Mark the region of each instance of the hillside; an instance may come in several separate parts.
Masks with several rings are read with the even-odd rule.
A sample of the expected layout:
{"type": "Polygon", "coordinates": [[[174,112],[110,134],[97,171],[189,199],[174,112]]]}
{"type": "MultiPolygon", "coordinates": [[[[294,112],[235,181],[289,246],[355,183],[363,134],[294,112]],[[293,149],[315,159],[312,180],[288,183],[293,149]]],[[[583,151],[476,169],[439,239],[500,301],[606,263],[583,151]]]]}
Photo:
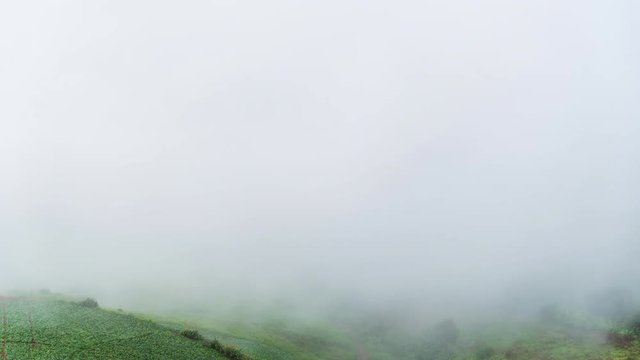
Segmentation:
{"type": "Polygon", "coordinates": [[[545,313],[540,319],[523,322],[494,320],[480,327],[458,327],[453,321],[447,320],[430,329],[403,330],[393,317],[387,318],[372,314],[340,322],[317,319],[312,321],[250,318],[245,321],[208,319],[204,314],[194,318],[185,314],[168,317],[159,315],[132,315],[119,310],[107,310],[71,301],[66,297],[54,295],[40,296],[0,297],[1,336],[0,360],[44,359],[48,360],[97,359],[146,359],[197,360],[201,359],[272,360],[296,360],[351,359],[384,360],[398,359],[417,360],[527,360],[531,359],[552,360],[621,360],[640,359],[640,321],[627,319],[616,324],[558,311],[545,313]],[[197,330],[192,333],[184,334],[184,329],[197,330]]]}
{"type": "Polygon", "coordinates": [[[197,342],[182,336],[177,332],[149,321],[115,311],[109,311],[96,308],[89,308],[67,301],[30,297],[0,297],[0,310],[2,318],[2,342],[0,350],[0,360],[27,359],[67,360],[76,359],[165,359],[170,360],[225,359],[212,349],[204,346],[202,342],[197,342]]]}
{"type": "MultiPolygon", "coordinates": [[[[128,359],[147,359],[196,360],[200,359],[281,360],[307,359],[312,360],[329,358],[350,359],[354,357],[355,350],[347,337],[341,333],[329,331],[325,326],[306,327],[293,330],[284,324],[252,327],[233,325],[231,330],[223,321],[217,324],[224,328],[217,328],[209,322],[200,322],[186,316],[170,320],[161,316],[145,314],[130,314],[122,311],[83,306],[64,295],[31,295],[25,296],[0,296],[0,317],[2,318],[0,360],[29,359],[128,359]],[[184,329],[197,329],[202,339],[196,341],[180,334],[184,329]],[[224,349],[214,350],[210,344],[215,338],[224,349]],[[228,349],[239,349],[238,353],[224,354],[228,349]]],[[[299,327],[300,323],[294,323],[293,327],[299,327]]]]}

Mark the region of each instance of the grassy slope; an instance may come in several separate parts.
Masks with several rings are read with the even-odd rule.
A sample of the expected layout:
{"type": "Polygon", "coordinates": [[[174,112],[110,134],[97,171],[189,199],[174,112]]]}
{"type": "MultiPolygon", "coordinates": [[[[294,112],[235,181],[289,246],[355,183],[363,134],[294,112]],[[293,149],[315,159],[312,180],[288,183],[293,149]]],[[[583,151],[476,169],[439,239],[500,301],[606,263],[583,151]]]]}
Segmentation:
{"type": "Polygon", "coordinates": [[[177,329],[184,327],[184,320],[192,327],[197,327],[207,338],[217,338],[223,342],[235,345],[257,360],[283,359],[318,360],[322,359],[349,360],[358,358],[359,349],[364,349],[368,360],[472,360],[476,359],[507,360],[621,360],[640,359],[640,339],[624,347],[617,348],[607,343],[604,330],[589,325],[545,324],[535,322],[497,322],[477,328],[462,328],[458,342],[443,351],[429,351],[429,335],[388,331],[384,334],[372,333],[366,326],[356,327],[349,331],[333,324],[323,322],[283,321],[238,322],[180,317],[157,319],[163,325],[177,329]]]}
{"type": "Polygon", "coordinates": [[[0,349],[0,358],[4,360],[3,350],[6,354],[6,359],[58,359],[62,360],[81,359],[169,359],[173,360],[222,359],[218,354],[200,344],[180,336],[174,331],[146,320],[142,320],[130,315],[98,309],[84,308],[69,302],[40,298],[1,299],[0,308],[3,317],[2,330],[2,340],[4,350],[0,349]]]}
{"type": "Polygon", "coordinates": [[[26,298],[0,300],[0,312],[2,316],[2,335],[7,359],[224,359],[216,353],[202,344],[179,336],[175,330],[182,330],[186,325],[197,328],[207,339],[218,338],[222,343],[235,345],[257,360],[289,360],[350,359],[365,358],[371,360],[406,359],[463,360],[481,359],[506,360],[528,359],[551,360],[619,360],[640,359],[640,339],[626,346],[617,348],[607,343],[599,326],[569,325],[498,323],[475,329],[462,329],[458,343],[445,351],[425,353],[429,336],[388,332],[384,334],[374,332],[365,325],[348,330],[335,324],[320,321],[282,320],[239,321],[181,317],[167,318],[154,317],[155,322],[120,312],[85,308],[68,302],[46,298],[26,298]],[[366,357],[361,357],[364,348],[366,357]]]}
{"type": "Polygon", "coordinates": [[[215,338],[226,344],[234,345],[256,360],[313,360],[336,359],[356,359],[356,345],[351,337],[331,324],[316,322],[311,323],[300,321],[267,321],[239,322],[219,319],[215,320],[204,320],[182,315],[171,317],[152,317],[153,320],[164,326],[178,330],[185,327],[185,321],[188,326],[197,328],[205,337],[210,339],[215,338]]]}

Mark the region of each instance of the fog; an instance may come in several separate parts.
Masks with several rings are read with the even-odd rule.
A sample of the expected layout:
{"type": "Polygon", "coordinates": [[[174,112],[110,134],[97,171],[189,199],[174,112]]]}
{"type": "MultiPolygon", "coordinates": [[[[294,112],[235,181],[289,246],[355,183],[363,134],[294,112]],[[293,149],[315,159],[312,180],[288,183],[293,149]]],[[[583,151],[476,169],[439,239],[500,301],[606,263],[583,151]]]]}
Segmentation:
{"type": "Polygon", "coordinates": [[[637,287],[640,247],[640,42],[640,6],[632,1],[249,1],[60,1],[4,2],[0,9],[0,289],[49,289],[66,293],[95,295],[115,306],[127,303],[129,297],[152,295],[155,302],[203,302],[223,295],[247,302],[281,298],[315,304],[348,297],[375,304],[407,302],[469,306],[500,304],[529,292],[543,298],[569,298],[605,287],[637,287]]]}

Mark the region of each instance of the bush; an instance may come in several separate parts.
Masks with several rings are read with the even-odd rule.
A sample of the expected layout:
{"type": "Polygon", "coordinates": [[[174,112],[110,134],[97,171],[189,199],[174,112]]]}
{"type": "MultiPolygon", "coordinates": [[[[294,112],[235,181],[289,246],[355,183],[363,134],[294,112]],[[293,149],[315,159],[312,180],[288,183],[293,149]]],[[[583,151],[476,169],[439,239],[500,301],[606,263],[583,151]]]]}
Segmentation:
{"type": "Polygon", "coordinates": [[[612,345],[618,348],[624,348],[630,346],[634,340],[634,336],[627,334],[610,331],[607,334],[607,342],[612,345]]]}
{"type": "Polygon", "coordinates": [[[640,314],[636,314],[629,322],[627,326],[629,334],[636,337],[640,337],[640,314]]]}
{"type": "Polygon", "coordinates": [[[198,330],[190,329],[186,329],[182,331],[179,334],[187,338],[194,340],[201,340],[204,338],[203,337],[199,332],[198,330]]]}
{"type": "Polygon", "coordinates": [[[208,342],[208,346],[216,351],[228,359],[235,360],[251,360],[251,357],[247,356],[248,355],[243,354],[241,350],[231,345],[226,345],[222,344],[219,340],[215,339],[208,342]]]}
{"type": "Polygon", "coordinates": [[[241,350],[233,346],[229,345],[223,345],[223,350],[222,348],[221,354],[229,359],[237,360],[241,360],[245,359],[245,357],[241,350]]]}
{"type": "Polygon", "coordinates": [[[98,303],[95,299],[91,298],[87,298],[84,300],[79,302],[78,305],[89,308],[96,308],[98,307],[98,303]]]}
{"type": "Polygon", "coordinates": [[[218,352],[222,353],[223,349],[223,345],[216,339],[212,340],[208,343],[208,346],[218,352]]]}

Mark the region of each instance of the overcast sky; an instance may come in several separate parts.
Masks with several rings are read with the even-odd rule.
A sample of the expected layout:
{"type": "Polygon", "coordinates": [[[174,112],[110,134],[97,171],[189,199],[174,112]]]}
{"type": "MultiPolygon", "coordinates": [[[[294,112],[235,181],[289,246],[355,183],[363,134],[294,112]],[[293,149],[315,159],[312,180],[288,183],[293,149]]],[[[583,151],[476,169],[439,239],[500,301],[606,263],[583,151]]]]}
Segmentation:
{"type": "Polygon", "coordinates": [[[477,289],[498,289],[554,276],[582,286],[608,281],[639,270],[640,224],[640,6],[634,1],[379,1],[7,1],[0,5],[0,279],[5,287],[46,287],[62,290],[94,286],[115,290],[141,286],[212,287],[233,283],[249,292],[274,290],[302,282],[372,294],[425,294],[436,288],[454,295],[477,289]]]}

